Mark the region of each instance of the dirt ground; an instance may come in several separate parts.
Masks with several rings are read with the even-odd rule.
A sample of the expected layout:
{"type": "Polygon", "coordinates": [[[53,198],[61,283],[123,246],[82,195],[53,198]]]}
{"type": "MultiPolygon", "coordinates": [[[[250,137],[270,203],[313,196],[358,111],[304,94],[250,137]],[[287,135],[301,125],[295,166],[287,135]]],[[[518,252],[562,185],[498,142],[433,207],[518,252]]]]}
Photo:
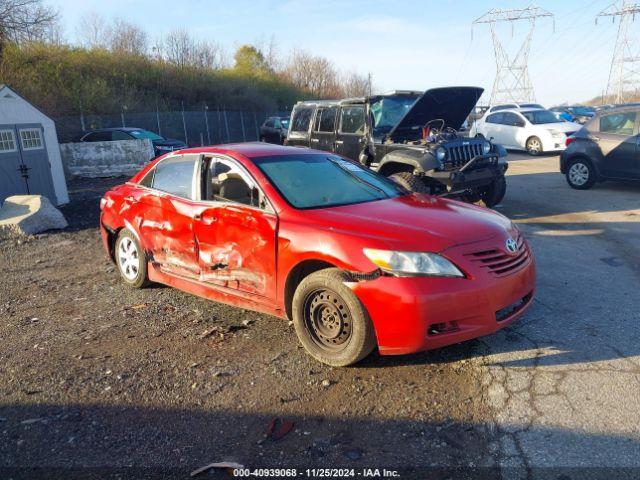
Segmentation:
{"type": "MultiPolygon", "coordinates": [[[[249,467],[455,467],[486,466],[489,477],[494,464],[493,432],[482,396],[480,369],[475,360],[483,347],[479,341],[414,356],[382,357],[376,354],[353,368],[333,369],[311,359],[299,345],[292,327],[284,320],[207,301],[170,288],[158,286],[138,291],[124,285],[102,248],[98,230],[98,203],[103,191],[124,179],[75,180],[69,184],[72,203],[62,209],[71,226],[68,230],[40,235],[26,240],[5,240],[0,243],[0,470],[14,478],[69,478],[75,472],[82,478],[116,472],[118,478],[154,475],[188,478],[188,472],[213,461],[234,461],[249,467]],[[271,422],[277,419],[275,431],[294,423],[292,430],[278,441],[265,435],[271,422]]],[[[433,470],[434,478],[449,478],[450,472],[433,470]]],[[[406,472],[401,478],[425,478],[421,474],[406,472]]]]}

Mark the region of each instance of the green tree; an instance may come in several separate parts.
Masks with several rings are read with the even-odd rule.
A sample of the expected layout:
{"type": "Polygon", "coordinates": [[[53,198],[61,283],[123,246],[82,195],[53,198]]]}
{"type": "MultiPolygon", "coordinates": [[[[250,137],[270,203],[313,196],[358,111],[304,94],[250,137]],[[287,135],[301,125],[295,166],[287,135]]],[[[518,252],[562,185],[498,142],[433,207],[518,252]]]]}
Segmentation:
{"type": "Polygon", "coordinates": [[[270,73],[269,68],[264,56],[260,50],[251,45],[244,45],[239,47],[234,56],[235,65],[234,67],[239,73],[248,74],[261,75],[270,73]]]}

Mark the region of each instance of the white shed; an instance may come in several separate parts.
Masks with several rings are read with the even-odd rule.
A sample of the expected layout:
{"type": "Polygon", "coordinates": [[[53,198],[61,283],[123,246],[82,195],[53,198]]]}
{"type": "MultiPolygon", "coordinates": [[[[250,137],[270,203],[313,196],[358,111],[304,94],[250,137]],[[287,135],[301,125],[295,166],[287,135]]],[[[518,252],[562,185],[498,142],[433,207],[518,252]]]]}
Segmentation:
{"type": "Polygon", "coordinates": [[[68,204],[69,199],[54,122],[39,110],[7,86],[0,84],[0,204],[10,195],[38,194],[48,197],[54,205],[68,204]]]}

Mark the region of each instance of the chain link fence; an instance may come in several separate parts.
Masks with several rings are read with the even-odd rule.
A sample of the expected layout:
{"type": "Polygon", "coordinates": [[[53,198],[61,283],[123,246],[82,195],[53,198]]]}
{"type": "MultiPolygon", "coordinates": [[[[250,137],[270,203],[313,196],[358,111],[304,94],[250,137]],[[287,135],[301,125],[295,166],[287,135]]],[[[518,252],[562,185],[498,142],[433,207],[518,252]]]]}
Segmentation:
{"type": "Polygon", "coordinates": [[[255,141],[259,139],[259,129],[265,119],[271,116],[289,116],[291,112],[285,111],[268,112],[264,111],[243,111],[219,109],[204,109],[198,110],[159,112],[143,112],[137,113],[124,111],[120,114],[67,116],[55,118],[59,142],[64,143],[77,141],[83,132],[94,129],[120,127],[137,127],[154,132],[165,138],[182,140],[191,147],[237,142],[255,141]]]}

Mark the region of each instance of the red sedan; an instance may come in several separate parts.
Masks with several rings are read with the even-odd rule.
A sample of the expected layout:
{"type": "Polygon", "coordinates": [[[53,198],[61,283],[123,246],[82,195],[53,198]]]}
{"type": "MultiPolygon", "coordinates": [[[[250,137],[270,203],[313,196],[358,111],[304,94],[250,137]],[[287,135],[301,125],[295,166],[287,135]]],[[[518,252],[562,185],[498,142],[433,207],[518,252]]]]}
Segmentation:
{"type": "Polygon", "coordinates": [[[123,281],[136,288],[155,281],[213,300],[292,319],[300,341],[315,359],[333,366],[345,366],[363,359],[377,346],[381,354],[406,354],[457,343],[496,331],[514,321],[531,303],[535,285],[535,265],[528,243],[509,219],[488,209],[422,194],[413,194],[361,165],[325,152],[264,144],[240,144],[177,151],[155,160],[128,182],[107,192],[101,202],[101,232],[105,248],[118,267],[123,281]]]}

